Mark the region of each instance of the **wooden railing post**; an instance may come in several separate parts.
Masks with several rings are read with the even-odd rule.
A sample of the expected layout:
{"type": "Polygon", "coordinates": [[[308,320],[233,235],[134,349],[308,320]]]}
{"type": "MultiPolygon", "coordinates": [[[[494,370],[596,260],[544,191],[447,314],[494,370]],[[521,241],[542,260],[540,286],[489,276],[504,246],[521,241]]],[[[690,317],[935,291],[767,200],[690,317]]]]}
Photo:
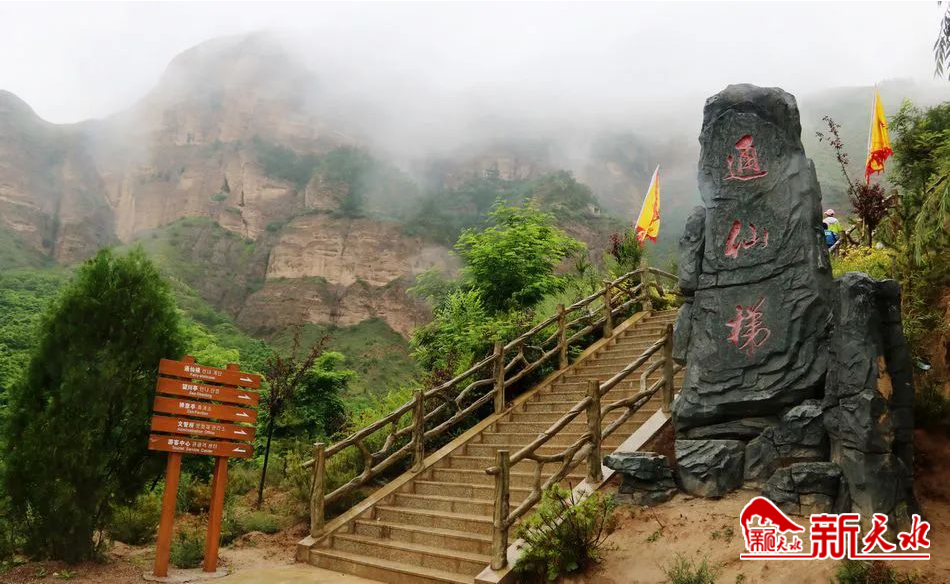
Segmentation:
{"type": "Polygon", "coordinates": [[[652,301],[649,292],[649,277],[648,264],[646,258],[642,258],[640,267],[641,271],[640,275],[641,287],[640,289],[643,300],[642,305],[644,311],[652,311],[652,301]]]}
{"type": "Polygon", "coordinates": [[[510,503],[509,494],[509,473],[510,467],[509,450],[497,450],[496,455],[496,466],[498,471],[495,477],[495,495],[493,521],[493,533],[491,555],[491,569],[500,570],[506,567],[507,563],[508,531],[508,519],[510,503]]]}
{"type": "Polygon", "coordinates": [[[502,412],[505,407],[505,374],[504,351],[504,343],[501,341],[496,341],[494,345],[494,355],[495,359],[494,368],[494,412],[497,414],[502,412]]]}
{"type": "Polygon", "coordinates": [[[424,451],[424,424],[425,420],[424,401],[424,392],[421,388],[414,391],[412,442],[413,440],[413,470],[417,472],[423,469],[424,451]]]}
{"type": "Polygon", "coordinates": [[[610,337],[613,333],[612,304],[611,282],[605,279],[604,298],[605,322],[603,332],[605,337],[610,337]]]}
{"type": "Polygon", "coordinates": [[[587,458],[588,470],[587,479],[588,485],[592,486],[603,481],[603,475],[601,463],[602,456],[601,447],[602,438],[601,425],[601,414],[600,381],[591,379],[588,383],[587,394],[591,401],[587,409],[588,430],[591,436],[591,448],[587,458]]]}
{"type": "Polygon", "coordinates": [[[568,358],[566,336],[566,321],[565,308],[563,304],[558,304],[557,307],[558,344],[559,352],[559,368],[564,370],[568,365],[568,358]]]}
{"type": "Polygon", "coordinates": [[[673,395],[673,371],[674,365],[672,356],[673,342],[673,324],[667,324],[665,332],[666,338],[662,351],[663,359],[663,374],[664,382],[662,392],[662,411],[665,413],[670,413],[673,395]]]}
{"type": "Polygon", "coordinates": [[[313,478],[310,505],[310,536],[316,538],[321,534],[324,528],[325,518],[325,489],[326,485],[325,462],[325,443],[316,443],[313,447],[313,478]]]}

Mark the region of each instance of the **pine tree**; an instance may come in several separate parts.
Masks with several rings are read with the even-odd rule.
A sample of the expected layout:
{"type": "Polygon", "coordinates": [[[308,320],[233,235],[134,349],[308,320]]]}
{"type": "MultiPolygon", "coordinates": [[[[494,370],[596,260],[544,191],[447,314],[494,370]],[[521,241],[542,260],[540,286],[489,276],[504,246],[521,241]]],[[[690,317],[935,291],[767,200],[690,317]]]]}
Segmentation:
{"type": "Polygon", "coordinates": [[[38,345],[20,382],[12,389],[4,435],[6,447],[3,485],[24,535],[28,554],[75,562],[94,556],[113,503],[131,502],[147,482],[161,472],[161,458],[147,452],[150,413],[160,358],[180,358],[184,349],[177,313],[167,285],[144,253],[139,248],[119,258],[106,249],[80,267],[74,279],[43,317],[38,345]]]}

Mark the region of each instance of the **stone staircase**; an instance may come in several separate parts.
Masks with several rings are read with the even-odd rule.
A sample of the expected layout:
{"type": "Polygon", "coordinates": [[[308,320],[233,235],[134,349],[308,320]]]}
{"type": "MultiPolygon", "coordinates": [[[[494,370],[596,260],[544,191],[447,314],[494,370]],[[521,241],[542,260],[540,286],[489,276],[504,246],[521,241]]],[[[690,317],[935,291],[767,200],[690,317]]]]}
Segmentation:
{"type": "MultiPolygon", "coordinates": [[[[495,452],[504,448],[513,453],[529,443],[585,396],[589,380],[607,381],[663,336],[666,325],[674,321],[676,310],[634,316],[636,323],[619,328],[615,335],[549,383],[540,385],[484,429],[450,445],[450,452],[352,519],[297,554],[299,558],[324,568],[390,583],[473,583],[476,577],[490,562],[494,489],[494,479],[484,471],[495,463],[495,452]]],[[[603,442],[603,454],[610,453],[661,407],[661,398],[659,393],[603,442]]],[[[534,483],[534,462],[525,460],[511,468],[511,507],[517,506],[528,496],[534,483]]],[[[586,433],[586,418],[579,416],[538,450],[541,454],[556,454],[586,433]]],[[[603,397],[604,404],[635,395],[640,389],[640,373],[632,374],[603,397]]],[[[576,486],[586,478],[586,468],[582,462],[561,482],[565,486],[576,486]]],[[[557,464],[549,464],[543,469],[542,482],[556,471],[557,464]]],[[[621,415],[619,410],[604,416],[603,428],[621,415]]],[[[661,378],[662,367],[648,377],[649,384],[661,378]]],[[[681,373],[677,374],[675,386],[679,386],[681,373]]]]}

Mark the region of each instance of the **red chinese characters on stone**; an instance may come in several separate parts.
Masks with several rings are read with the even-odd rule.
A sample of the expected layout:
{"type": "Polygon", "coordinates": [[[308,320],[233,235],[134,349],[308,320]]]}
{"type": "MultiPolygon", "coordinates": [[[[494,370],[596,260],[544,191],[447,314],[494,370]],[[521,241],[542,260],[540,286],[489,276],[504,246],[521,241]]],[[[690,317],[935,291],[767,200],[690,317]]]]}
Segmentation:
{"type": "Polygon", "coordinates": [[[730,331],[727,340],[736,346],[739,350],[747,352],[750,356],[770,338],[772,332],[762,324],[762,306],[765,298],[761,298],[754,306],[745,306],[737,305],[735,318],[727,322],[726,326],[730,331]]]}
{"type": "Polygon", "coordinates": [[[749,226],[751,233],[750,238],[744,241],[739,240],[742,230],[742,225],[737,219],[733,223],[726,241],[725,250],[725,255],[728,257],[737,258],[740,249],[748,249],[758,245],[763,248],[767,247],[769,238],[768,230],[763,228],[760,239],[756,226],[750,222],[749,226]]]}
{"type": "Polygon", "coordinates": [[[726,160],[729,175],[724,180],[735,180],[746,181],[767,176],[767,171],[760,168],[760,162],[751,135],[745,135],[736,142],[735,147],[738,151],[738,160],[732,155],[727,155],[726,160]]]}

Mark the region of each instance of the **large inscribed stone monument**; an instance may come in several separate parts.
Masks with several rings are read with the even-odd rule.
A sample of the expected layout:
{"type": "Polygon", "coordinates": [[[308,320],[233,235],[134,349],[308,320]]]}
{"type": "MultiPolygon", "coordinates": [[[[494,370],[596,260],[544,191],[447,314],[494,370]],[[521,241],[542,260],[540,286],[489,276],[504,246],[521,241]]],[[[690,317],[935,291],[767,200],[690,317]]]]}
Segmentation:
{"type": "Polygon", "coordinates": [[[883,512],[901,521],[917,508],[912,487],[913,382],[910,361],[901,326],[899,288],[894,281],[876,281],[864,274],[850,273],[833,282],[821,225],[821,195],[813,163],[805,155],[800,138],[800,120],[794,97],[780,89],[734,84],[706,101],[700,144],[699,184],[704,206],[693,210],[680,243],[679,283],[685,297],[674,331],[674,358],[686,365],[683,386],[673,404],[677,487],[697,496],[718,497],[742,485],[758,488],[788,513],[804,513],[853,510],[866,514],[883,512]]]}
{"type": "Polygon", "coordinates": [[[673,406],[673,420],[678,434],[699,432],[704,438],[749,438],[761,432],[761,425],[777,420],[784,410],[818,394],[828,358],[821,348],[828,330],[832,278],[821,230],[821,195],[812,161],[806,158],[801,141],[799,116],[794,97],[780,89],[733,84],[706,102],[700,143],[699,186],[705,208],[697,208],[688,221],[681,247],[680,285],[688,300],[676,323],[677,355],[688,362],[681,394],[673,406]],[[762,423],[749,430],[743,419],[758,418],[762,423]]]}

